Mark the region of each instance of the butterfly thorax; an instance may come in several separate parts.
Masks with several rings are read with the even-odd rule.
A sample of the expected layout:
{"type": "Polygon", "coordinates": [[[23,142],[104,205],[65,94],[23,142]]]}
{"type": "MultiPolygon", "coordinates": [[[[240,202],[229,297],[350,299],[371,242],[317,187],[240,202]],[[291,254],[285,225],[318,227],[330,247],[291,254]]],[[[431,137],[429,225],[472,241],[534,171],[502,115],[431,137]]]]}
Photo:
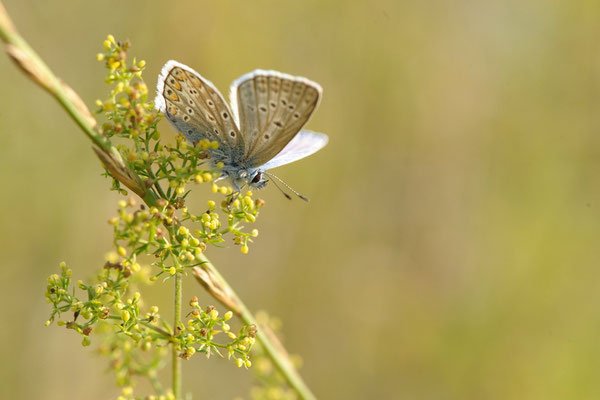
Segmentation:
{"type": "Polygon", "coordinates": [[[239,191],[245,186],[249,186],[253,188],[261,189],[265,187],[267,182],[261,169],[254,167],[250,167],[239,161],[226,158],[222,158],[215,154],[213,158],[215,166],[220,160],[223,164],[222,171],[224,176],[230,179],[236,190],[239,191]]]}

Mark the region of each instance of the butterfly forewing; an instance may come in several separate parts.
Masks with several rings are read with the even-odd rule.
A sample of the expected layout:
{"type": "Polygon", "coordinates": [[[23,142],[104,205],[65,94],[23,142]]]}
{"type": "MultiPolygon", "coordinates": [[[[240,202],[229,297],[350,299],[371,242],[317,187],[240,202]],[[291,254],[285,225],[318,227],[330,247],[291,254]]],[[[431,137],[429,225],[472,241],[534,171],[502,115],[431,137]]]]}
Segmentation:
{"type": "Polygon", "coordinates": [[[263,165],[282,150],[307,122],[318,103],[321,93],[321,89],[319,85],[304,78],[290,76],[272,71],[262,71],[258,70],[237,80],[232,88],[234,103],[237,103],[240,126],[244,136],[245,144],[244,159],[252,166],[257,167],[263,165]]]}
{"type": "Polygon", "coordinates": [[[223,146],[228,147],[232,153],[237,152],[241,155],[244,148],[243,139],[232,113],[222,96],[213,84],[188,67],[170,60],[164,67],[159,78],[157,99],[155,101],[156,107],[162,111],[170,122],[192,142],[203,139],[216,140],[223,146]]]}

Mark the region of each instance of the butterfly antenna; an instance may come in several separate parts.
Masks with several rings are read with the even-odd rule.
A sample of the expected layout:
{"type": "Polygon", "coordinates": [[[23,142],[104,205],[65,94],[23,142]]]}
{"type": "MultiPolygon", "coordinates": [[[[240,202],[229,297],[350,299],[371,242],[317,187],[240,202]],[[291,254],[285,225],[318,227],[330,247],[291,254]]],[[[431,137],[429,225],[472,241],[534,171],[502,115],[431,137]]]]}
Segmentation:
{"type": "MultiPolygon", "coordinates": [[[[300,194],[288,185],[288,184],[278,177],[270,173],[264,172],[263,173],[272,178],[276,179],[283,184],[283,185],[297,196],[303,200],[308,201],[306,202],[310,201],[310,199],[300,194]]],[[[291,199],[291,197],[280,188],[277,184],[275,180],[273,180],[273,182],[278,189],[289,199],[291,199]]]]}
{"type": "Polygon", "coordinates": [[[292,199],[290,195],[285,192],[277,183],[277,182],[273,180],[273,183],[277,188],[286,198],[290,200],[292,199]]]}

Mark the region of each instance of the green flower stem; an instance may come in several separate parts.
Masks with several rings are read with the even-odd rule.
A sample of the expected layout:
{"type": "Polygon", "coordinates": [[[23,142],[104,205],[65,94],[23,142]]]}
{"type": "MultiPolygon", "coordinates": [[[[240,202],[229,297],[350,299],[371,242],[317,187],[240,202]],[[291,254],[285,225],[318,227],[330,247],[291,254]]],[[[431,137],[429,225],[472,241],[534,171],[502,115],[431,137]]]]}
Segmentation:
{"type": "MultiPolygon", "coordinates": [[[[156,326],[147,321],[143,320],[136,321],[140,324],[145,326],[159,333],[163,336],[165,340],[170,341],[174,340],[173,339],[173,335],[159,327],[156,326]]],[[[121,316],[117,315],[111,315],[107,317],[110,319],[117,320],[121,320],[122,318],[121,316]]],[[[70,309],[70,305],[69,307],[65,311],[69,309],[70,309]]]]}
{"type": "Polygon", "coordinates": [[[172,340],[172,335],[168,332],[159,327],[158,327],[154,325],[149,322],[142,320],[137,321],[142,325],[143,325],[161,334],[167,340],[172,340]]]}
{"type": "MultiPolygon", "coordinates": [[[[76,93],[57,78],[42,60],[18,33],[0,0],[0,39],[6,43],[6,52],[32,80],[49,92],[62,106],[94,144],[108,153],[117,160],[122,160],[118,151],[110,142],[95,129],[97,123],[76,93]]],[[[315,397],[290,362],[284,351],[279,349],[275,344],[260,328],[257,333],[257,338],[264,348],[267,355],[274,363],[290,385],[302,399],[313,400],[315,397]]],[[[256,324],[253,316],[214,266],[207,258],[203,256],[205,263],[202,267],[207,269],[220,281],[220,285],[228,290],[234,303],[238,305],[237,312],[245,324],[256,324]]],[[[180,360],[174,348],[173,353],[174,361],[173,366],[174,388],[176,395],[181,392],[180,360]]],[[[149,206],[157,206],[157,199],[153,192],[148,190],[142,200],[149,206]]],[[[177,293],[181,296],[181,276],[177,274],[175,287],[177,303],[177,293]]],[[[176,304],[176,321],[181,317],[176,304]]],[[[181,306],[181,298],[179,296],[179,311],[181,306]]],[[[215,297],[219,301],[223,302],[223,298],[215,297]]],[[[198,271],[201,267],[195,267],[198,271]]]]}
{"type": "MultiPolygon", "coordinates": [[[[172,350],[172,370],[173,392],[176,400],[181,398],[182,379],[181,368],[181,363],[182,359],[178,356],[178,351],[177,346],[173,343],[172,350]]],[[[175,273],[175,280],[174,323],[173,328],[174,330],[173,335],[177,335],[177,331],[180,327],[181,323],[182,295],[182,273],[175,273]]]]}

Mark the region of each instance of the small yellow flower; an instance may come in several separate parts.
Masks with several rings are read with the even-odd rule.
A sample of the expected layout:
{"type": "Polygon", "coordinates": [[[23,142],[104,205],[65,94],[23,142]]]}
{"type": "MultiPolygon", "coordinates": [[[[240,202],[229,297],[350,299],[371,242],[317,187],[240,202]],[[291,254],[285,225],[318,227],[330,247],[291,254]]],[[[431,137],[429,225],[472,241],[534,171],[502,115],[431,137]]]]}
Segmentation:
{"type": "Polygon", "coordinates": [[[212,188],[213,189],[211,189],[213,193],[217,193],[219,191],[219,187],[214,183],[213,182],[212,188]]]}
{"type": "Polygon", "coordinates": [[[222,169],[224,167],[224,163],[220,161],[216,164],[216,166],[218,169],[222,169]]]}
{"type": "Polygon", "coordinates": [[[241,368],[244,364],[244,363],[243,359],[239,358],[237,360],[236,358],[236,362],[235,360],[237,366],[241,368]]]}
{"type": "Polygon", "coordinates": [[[171,275],[175,275],[177,271],[175,267],[173,266],[169,268],[169,272],[171,275]]]}
{"type": "Polygon", "coordinates": [[[201,174],[196,174],[194,178],[197,183],[203,183],[204,181],[204,180],[201,174]]]}
{"type": "Polygon", "coordinates": [[[123,310],[121,313],[121,318],[124,322],[128,322],[131,316],[129,312],[127,310],[123,310]]]}
{"type": "Polygon", "coordinates": [[[246,368],[250,368],[252,364],[250,360],[249,359],[245,361],[245,364],[246,368]]]}
{"type": "Polygon", "coordinates": [[[99,52],[96,56],[96,60],[98,61],[102,61],[104,58],[104,54],[100,53],[99,52]]]}
{"type": "Polygon", "coordinates": [[[146,61],[145,60],[141,60],[138,64],[138,67],[142,68],[146,65],[146,61]]]}
{"type": "Polygon", "coordinates": [[[242,255],[243,254],[247,254],[249,251],[249,249],[247,245],[243,245],[241,248],[242,255]]]}
{"type": "Polygon", "coordinates": [[[224,318],[225,321],[230,320],[232,318],[233,314],[233,312],[231,311],[229,311],[225,313],[223,318],[224,318]]]}
{"type": "MultiPolygon", "coordinates": [[[[145,95],[148,91],[147,86],[144,82],[140,82],[138,85],[138,88],[141,93],[145,95]]],[[[139,64],[144,63],[145,66],[145,61],[142,60],[139,64]]],[[[139,66],[142,67],[144,66],[139,66]]]]}
{"type": "Polygon", "coordinates": [[[210,317],[213,319],[217,319],[219,314],[217,310],[216,309],[212,309],[209,313],[210,317]]]}
{"type": "Polygon", "coordinates": [[[112,34],[108,34],[107,36],[107,40],[111,43],[115,43],[115,39],[113,35],[112,34]]]}
{"type": "Polygon", "coordinates": [[[187,236],[189,235],[189,231],[188,228],[184,227],[185,226],[180,226],[178,230],[178,234],[183,236],[187,236]]]}
{"type": "Polygon", "coordinates": [[[127,253],[125,248],[121,246],[118,246],[117,251],[118,254],[123,257],[126,256],[127,253]]]}

